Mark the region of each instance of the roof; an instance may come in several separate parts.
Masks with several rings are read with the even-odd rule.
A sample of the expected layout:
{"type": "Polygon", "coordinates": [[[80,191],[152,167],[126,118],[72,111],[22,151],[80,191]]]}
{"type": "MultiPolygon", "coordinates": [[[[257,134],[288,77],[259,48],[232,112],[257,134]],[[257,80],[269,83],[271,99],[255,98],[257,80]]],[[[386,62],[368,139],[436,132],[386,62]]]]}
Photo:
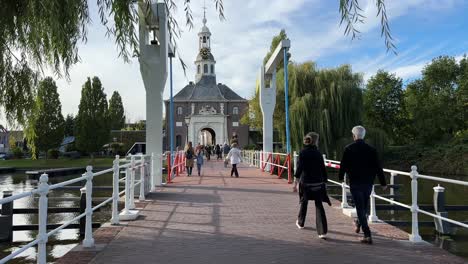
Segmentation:
{"type": "Polygon", "coordinates": [[[234,100],[239,101],[247,101],[232,90],[226,85],[220,83],[216,84],[216,76],[208,76],[204,75],[197,83],[190,83],[186,86],[174,96],[174,101],[229,101],[234,100]]]}

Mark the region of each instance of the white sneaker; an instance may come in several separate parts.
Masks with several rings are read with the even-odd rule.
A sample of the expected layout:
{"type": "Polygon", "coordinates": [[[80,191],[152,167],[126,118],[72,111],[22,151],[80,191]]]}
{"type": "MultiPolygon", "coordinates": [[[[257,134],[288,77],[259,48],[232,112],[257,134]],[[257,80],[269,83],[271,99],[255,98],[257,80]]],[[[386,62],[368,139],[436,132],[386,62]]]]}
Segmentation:
{"type": "Polygon", "coordinates": [[[326,239],[327,238],[326,234],[322,234],[324,235],[319,235],[319,238],[322,239],[326,239]]]}
{"type": "Polygon", "coordinates": [[[299,223],[297,219],[296,221],[296,226],[300,229],[304,229],[304,227],[299,225],[299,223]]]}

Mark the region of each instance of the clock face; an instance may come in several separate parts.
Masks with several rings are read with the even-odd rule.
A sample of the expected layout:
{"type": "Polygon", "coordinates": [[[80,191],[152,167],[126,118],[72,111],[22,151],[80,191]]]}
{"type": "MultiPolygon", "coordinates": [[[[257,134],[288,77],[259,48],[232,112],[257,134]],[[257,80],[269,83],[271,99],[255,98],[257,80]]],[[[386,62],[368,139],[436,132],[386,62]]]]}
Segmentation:
{"type": "Polygon", "coordinates": [[[207,48],[202,48],[200,51],[201,54],[203,59],[208,59],[210,52],[211,51],[207,48]]]}

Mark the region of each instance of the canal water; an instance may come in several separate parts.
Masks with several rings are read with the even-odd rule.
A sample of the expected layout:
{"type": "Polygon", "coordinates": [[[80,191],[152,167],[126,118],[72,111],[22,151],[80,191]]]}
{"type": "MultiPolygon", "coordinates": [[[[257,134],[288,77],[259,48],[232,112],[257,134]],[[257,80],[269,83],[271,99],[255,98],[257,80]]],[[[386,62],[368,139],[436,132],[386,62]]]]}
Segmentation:
{"type": "MultiPolygon", "coordinates": [[[[60,231],[54,236],[49,238],[47,245],[47,261],[52,262],[63,255],[80,242],[79,229],[68,229],[60,231]]],[[[23,173],[0,174],[0,192],[9,190],[16,194],[36,188],[38,183],[33,177],[28,176],[23,173]]],[[[48,196],[48,200],[49,207],[79,207],[80,201],[80,189],[58,189],[50,192],[48,196]]],[[[13,251],[28,243],[36,238],[37,231],[15,231],[13,234],[13,243],[4,242],[0,244],[0,258],[7,256],[13,251]]],[[[36,263],[36,251],[37,247],[32,247],[24,252],[8,263],[36,263]]],[[[13,217],[14,225],[34,224],[38,223],[38,214],[18,214],[13,217]]],[[[14,208],[37,208],[39,199],[37,195],[36,197],[25,197],[14,202],[14,208]]],[[[78,215],[79,213],[48,214],[48,223],[63,223],[78,215]]],[[[111,217],[110,204],[98,212],[94,214],[93,221],[103,223],[108,221],[111,217]]],[[[112,174],[105,174],[94,178],[92,183],[96,186],[112,186],[112,174]]],[[[93,198],[108,198],[112,195],[112,190],[93,190],[93,198]]],[[[62,177],[53,177],[49,178],[49,184],[53,184],[81,176],[82,175],[70,175],[62,177]]],[[[74,184],[74,186],[84,186],[85,181],[74,184]]]]}

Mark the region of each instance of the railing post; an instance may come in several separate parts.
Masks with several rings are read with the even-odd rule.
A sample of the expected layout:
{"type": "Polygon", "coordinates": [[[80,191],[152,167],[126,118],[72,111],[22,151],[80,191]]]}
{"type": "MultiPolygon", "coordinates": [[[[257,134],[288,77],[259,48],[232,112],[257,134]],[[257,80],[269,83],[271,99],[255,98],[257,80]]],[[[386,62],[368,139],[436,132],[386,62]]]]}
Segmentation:
{"type": "Polygon", "coordinates": [[[291,159],[291,154],[289,154],[287,155],[287,159],[288,175],[288,184],[292,184],[293,180],[292,182],[292,174],[291,159]]]}
{"type": "Polygon", "coordinates": [[[135,209],[135,203],[134,199],[135,193],[135,170],[136,172],[135,163],[135,156],[133,155],[132,154],[131,159],[130,183],[130,187],[129,196],[130,194],[129,201],[129,209],[135,209]]]}
{"type": "MultiPolygon", "coordinates": [[[[173,171],[172,157],[173,153],[172,152],[168,152],[170,153],[167,156],[166,161],[167,165],[167,169],[168,173],[166,183],[171,183],[172,179],[173,171]]],[[[174,163],[177,162],[177,155],[174,159],[174,163]]]]}
{"type": "Polygon", "coordinates": [[[37,237],[38,241],[38,247],[37,264],[47,264],[46,256],[47,258],[46,245],[48,241],[47,230],[47,222],[48,198],[47,196],[49,192],[48,178],[48,174],[42,174],[39,181],[38,192],[40,196],[39,201],[39,209],[38,224],[39,224],[37,237]]]}
{"type": "Polygon", "coordinates": [[[145,162],[143,154],[141,157],[140,178],[140,187],[139,200],[140,202],[145,200],[145,187],[144,189],[145,181],[145,176],[144,178],[145,170],[145,162]]]}
{"type": "Polygon", "coordinates": [[[113,162],[113,180],[112,209],[112,213],[111,224],[114,225],[118,225],[119,223],[118,203],[119,199],[119,159],[121,158],[117,154],[113,162]]]}
{"type": "Polygon", "coordinates": [[[85,237],[83,241],[83,247],[89,248],[94,246],[94,241],[92,233],[92,216],[93,212],[92,205],[92,196],[93,182],[92,184],[93,177],[92,166],[87,166],[86,169],[86,218],[85,237]]]}
{"type": "Polygon", "coordinates": [[[266,171],[264,169],[263,162],[264,164],[264,152],[262,151],[260,151],[260,167],[262,172],[266,171]]]}
{"type": "Polygon", "coordinates": [[[347,200],[347,190],[346,186],[347,176],[345,172],[343,181],[341,185],[342,187],[342,200],[341,207],[344,208],[348,208],[350,207],[347,200]]]}
{"type": "MultiPolygon", "coordinates": [[[[445,193],[444,195],[445,188],[439,185],[435,187],[433,187],[434,193],[433,200],[434,210],[437,215],[448,218],[448,213],[445,208],[445,193]]],[[[452,232],[451,224],[447,222],[437,218],[434,218],[434,220],[436,231],[440,234],[446,235],[450,235],[452,232]]]]}
{"type": "Polygon", "coordinates": [[[295,150],[293,153],[293,172],[295,176],[297,169],[297,153],[295,150]]]}
{"type": "Polygon", "coordinates": [[[375,197],[375,187],[376,186],[372,185],[372,191],[370,197],[370,213],[368,217],[368,221],[372,223],[378,222],[378,218],[376,214],[375,197]]]}
{"type": "Polygon", "coordinates": [[[156,191],[156,185],[155,187],[154,177],[155,173],[154,168],[155,156],[153,152],[151,153],[150,170],[150,177],[151,187],[151,191],[156,191]]]}
{"type": "Polygon", "coordinates": [[[419,235],[418,214],[418,203],[417,199],[418,186],[417,179],[418,175],[417,168],[416,166],[412,166],[410,175],[412,180],[411,182],[412,204],[411,208],[412,218],[412,232],[410,236],[409,234],[409,240],[412,242],[421,242],[422,240],[421,236],[419,235]]]}

